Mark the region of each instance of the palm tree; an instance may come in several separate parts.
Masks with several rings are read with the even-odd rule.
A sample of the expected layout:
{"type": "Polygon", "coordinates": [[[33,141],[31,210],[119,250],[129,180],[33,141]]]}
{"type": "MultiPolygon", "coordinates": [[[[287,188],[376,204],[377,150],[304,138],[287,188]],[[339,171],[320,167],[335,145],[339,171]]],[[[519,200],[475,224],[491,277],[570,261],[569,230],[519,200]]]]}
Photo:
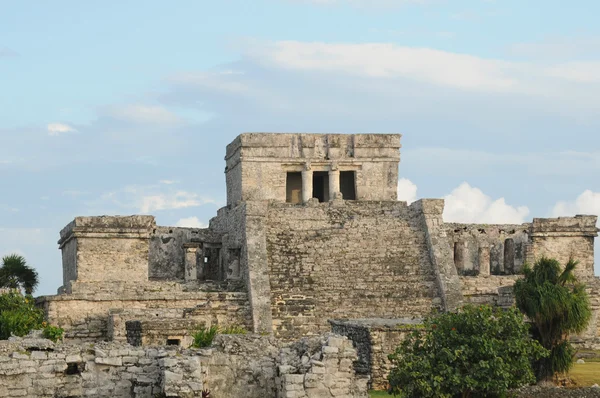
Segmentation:
{"type": "Polygon", "coordinates": [[[31,295],[39,283],[38,279],[38,275],[35,269],[27,265],[25,258],[23,256],[16,254],[10,254],[2,258],[2,265],[0,268],[0,287],[18,289],[23,289],[26,295],[31,295]]]}
{"type": "Polygon", "coordinates": [[[569,260],[562,272],[560,264],[557,260],[543,257],[537,261],[532,269],[527,265],[523,268],[524,278],[516,282],[514,288],[517,306],[533,323],[534,333],[544,348],[550,350],[550,356],[539,361],[537,374],[538,380],[550,379],[555,373],[568,371],[572,365],[575,351],[568,339],[570,333],[581,333],[587,326],[591,317],[590,303],[584,284],[578,282],[573,272],[577,264],[573,259],[569,260]]]}

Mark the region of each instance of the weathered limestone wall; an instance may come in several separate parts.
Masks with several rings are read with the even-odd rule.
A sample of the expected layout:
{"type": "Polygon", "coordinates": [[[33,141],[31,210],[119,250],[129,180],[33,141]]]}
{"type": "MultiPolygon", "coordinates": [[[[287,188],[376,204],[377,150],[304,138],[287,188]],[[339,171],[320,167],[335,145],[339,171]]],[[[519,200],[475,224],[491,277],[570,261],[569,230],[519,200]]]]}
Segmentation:
{"type": "Polygon", "coordinates": [[[533,220],[532,247],[531,257],[533,261],[537,258],[543,256],[555,258],[564,265],[571,257],[580,262],[576,269],[576,273],[581,276],[594,276],[594,239],[598,234],[596,226],[597,216],[577,216],[575,217],[563,217],[551,219],[543,219],[537,218],[533,220]]]}
{"type": "Polygon", "coordinates": [[[124,280],[144,282],[148,280],[148,241],[150,234],[155,227],[154,216],[131,216],[123,217],[101,216],[99,217],[77,217],[61,231],[59,244],[65,258],[64,263],[68,266],[63,273],[65,287],[74,276],[77,281],[120,281],[124,280]]]}
{"type": "MultiPolygon", "coordinates": [[[[519,277],[518,275],[487,275],[489,276],[464,277],[460,277],[465,304],[467,303],[476,305],[485,304],[495,306],[505,306],[503,299],[502,287],[512,287],[519,277]]],[[[511,299],[511,305],[513,300],[511,299]]]]}
{"type": "Polygon", "coordinates": [[[444,226],[443,217],[444,201],[440,199],[422,199],[411,204],[410,208],[415,212],[421,215],[421,227],[424,231],[430,259],[432,264],[438,285],[443,309],[447,311],[453,311],[461,306],[463,300],[457,270],[452,260],[452,252],[447,240],[447,235],[444,226]]]}
{"type": "Polygon", "coordinates": [[[442,305],[435,271],[432,265],[423,224],[423,213],[403,202],[366,202],[338,201],[304,206],[272,202],[268,214],[266,235],[271,294],[271,308],[273,315],[273,328],[277,336],[287,340],[306,335],[315,334],[328,330],[327,320],[333,318],[362,318],[371,317],[394,318],[424,315],[442,305]]]}
{"type": "Polygon", "coordinates": [[[133,347],[127,344],[105,343],[80,345],[56,344],[44,339],[17,339],[0,342],[0,397],[72,397],[76,396],[149,398],[158,396],[175,397],[201,397],[202,391],[210,391],[211,396],[222,398],[339,397],[367,398],[366,379],[356,376],[351,366],[356,354],[350,341],[340,336],[329,335],[301,342],[285,348],[271,337],[238,335],[217,336],[211,348],[189,350],[173,347],[133,347]]]}
{"type": "Polygon", "coordinates": [[[227,208],[220,209],[218,215],[210,221],[210,228],[216,232],[222,234],[222,250],[225,269],[232,270],[237,267],[239,271],[228,274],[231,279],[239,279],[243,281],[248,291],[253,323],[252,331],[259,333],[269,333],[272,329],[270,302],[271,297],[266,249],[266,218],[268,206],[268,202],[244,202],[231,209],[227,208]]]}
{"type": "Polygon", "coordinates": [[[386,390],[388,383],[387,378],[392,367],[388,355],[393,353],[405,338],[409,334],[416,330],[421,330],[422,319],[383,319],[374,318],[370,319],[331,320],[332,332],[336,334],[348,337],[353,342],[358,354],[358,360],[353,363],[357,374],[369,376],[369,389],[386,390]]]}
{"type": "Polygon", "coordinates": [[[63,244],[62,251],[63,282],[63,286],[65,286],[71,281],[77,280],[77,239],[71,239],[63,244]]]}
{"type": "MultiPolygon", "coordinates": [[[[202,243],[221,243],[221,236],[212,232],[207,228],[190,228],[157,226],[150,235],[149,246],[149,278],[156,280],[183,280],[185,268],[185,253],[184,244],[192,242],[196,242],[201,246],[202,243]]],[[[196,261],[201,261],[202,255],[202,248],[197,253],[197,257],[196,261]]]]}
{"type": "Polygon", "coordinates": [[[250,312],[246,293],[218,292],[188,292],[176,289],[178,284],[173,284],[170,293],[166,283],[148,285],[147,287],[137,285],[137,290],[131,286],[129,291],[119,293],[115,291],[97,292],[93,294],[77,293],[42,297],[39,304],[44,306],[49,322],[65,329],[65,339],[77,341],[92,341],[105,340],[112,336],[121,341],[125,335],[125,321],[130,320],[143,320],[161,318],[175,319],[176,315],[180,318],[191,317],[199,324],[227,326],[234,325],[248,325],[250,321],[250,312]],[[117,310],[124,310],[120,314],[117,310]]]}
{"type": "Polygon", "coordinates": [[[105,397],[152,397],[162,392],[160,384],[161,376],[158,359],[170,355],[167,351],[154,348],[145,350],[125,345],[103,343],[94,345],[55,345],[48,340],[38,339],[20,339],[12,342],[0,341],[0,397],[77,397],[82,396],[105,397]]]}
{"type": "Polygon", "coordinates": [[[454,262],[459,274],[471,275],[475,273],[483,275],[497,274],[516,274],[520,272],[526,259],[531,230],[531,223],[498,225],[445,223],[445,227],[452,250],[454,262]]]}
{"type": "MultiPolygon", "coordinates": [[[[280,134],[246,133],[239,136],[227,147],[226,162],[228,205],[235,206],[241,201],[264,200],[286,201],[286,172],[314,171],[333,172],[331,178],[339,178],[339,171],[355,171],[356,200],[396,200],[400,142],[400,134],[366,134],[354,135],[332,134],[280,134]]],[[[312,176],[310,183],[312,188],[312,176]]]]}
{"type": "Polygon", "coordinates": [[[303,398],[324,397],[357,398],[368,397],[367,385],[368,377],[357,375],[352,363],[358,359],[357,352],[351,340],[338,335],[329,334],[310,339],[304,339],[281,350],[278,363],[278,391],[277,398],[303,398]]]}

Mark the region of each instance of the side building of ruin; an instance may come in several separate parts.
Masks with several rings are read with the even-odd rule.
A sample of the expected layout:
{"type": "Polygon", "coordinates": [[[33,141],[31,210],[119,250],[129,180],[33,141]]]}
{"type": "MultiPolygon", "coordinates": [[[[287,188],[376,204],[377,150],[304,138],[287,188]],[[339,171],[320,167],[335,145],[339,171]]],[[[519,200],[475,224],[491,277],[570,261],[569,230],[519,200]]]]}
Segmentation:
{"type": "Polygon", "coordinates": [[[597,235],[596,216],[580,216],[548,219],[538,218],[529,223],[514,225],[484,225],[443,223],[443,199],[423,199],[411,204],[397,200],[398,167],[400,160],[400,134],[277,134],[250,133],[239,135],[226,149],[227,205],[220,209],[207,228],[157,227],[154,217],[148,215],[77,217],[61,231],[59,243],[63,260],[63,284],[56,295],[39,298],[50,322],[64,328],[67,341],[131,340],[141,344],[189,344],[191,330],[203,325],[241,326],[258,333],[267,333],[286,341],[331,331],[332,323],[375,320],[374,324],[422,318],[433,310],[452,310],[467,302],[506,306],[512,303],[511,288],[524,264],[546,255],[565,263],[571,256],[579,261],[578,276],[588,285],[594,313],[590,327],[580,336],[582,343],[599,344],[600,280],[594,276],[594,239],[597,235]]]}

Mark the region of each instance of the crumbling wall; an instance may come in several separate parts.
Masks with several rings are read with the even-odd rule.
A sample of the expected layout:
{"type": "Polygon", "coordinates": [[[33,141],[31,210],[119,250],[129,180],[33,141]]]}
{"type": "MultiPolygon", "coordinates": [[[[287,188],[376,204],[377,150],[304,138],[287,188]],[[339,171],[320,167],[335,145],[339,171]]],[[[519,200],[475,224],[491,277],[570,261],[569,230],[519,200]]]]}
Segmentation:
{"type": "Polygon", "coordinates": [[[422,330],[422,318],[406,319],[387,319],[371,318],[369,319],[331,320],[332,332],[339,335],[347,336],[352,342],[358,353],[358,358],[354,363],[354,368],[358,374],[369,376],[368,389],[386,390],[388,386],[387,378],[392,367],[387,355],[394,353],[396,349],[409,333],[422,330]]]}
{"type": "Polygon", "coordinates": [[[98,217],[77,217],[61,231],[59,243],[60,247],[63,251],[64,263],[67,267],[63,272],[65,288],[72,279],[82,282],[89,281],[101,281],[108,282],[117,281],[144,282],[148,280],[148,238],[155,225],[154,216],[100,216],[98,217]]]}
{"type": "Polygon", "coordinates": [[[180,347],[133,347],[127,344],[105,343],[78,345],[53,343],[48,340],[36,338],[16,339],[0,342],[0,397],[12,397],[49,398],[82,396],[148,398],[159,396],[174,397],[202,397],[202,391],[210,391],[211,396],[223,398],[328,397],[344,397],[367,398],[366,382],[353,372],[351,365],[357,354],[350,341],[342,337],[329,335],[312,340],[308,345],[314,349],[313,356],[305,358],[306,350],[300,351],[295,347],[306,346],[306,342],[284,349],[273,337],[252,335],[222,335],[217,337],[210,348],[185,350],[180,347]]]}
{"type": "MultiPolygon", "coordinates": [[[[503,294],[501,289],[507,287],[512,287],[519,277],[518,275],[506,275],[502,276],[492,275],[487,276],[465,277],[460,278],[462,287],[462,291],[465,303],[477,305],[484,304],[495,306],[506,306],[503,294]]],[[[511,305],[513,300],[511,298],[509,305],[511,305]]]]}
{"type": "Polygon", "coordinates": [[[269,276],[266,252],[266,218],[268,206],[268,202],[244,202],[233,208],[226,208],[220,209],[218,215],[210,221],[210,227],[218,233],[222,234],[222,250],[224,266],[228,271],[228,279],[239,279],[244,282],[248,292],[253,322],[253,331],[259,333],[269,333],[272,329],[270,303],[271,297],[269,276]],[[237,267],[237,272],[232,271],[237,267]]]}
{"type": "Polygon", "coordinates": [[[578,266],[576,269],[576,274],[583,277],[594,276],[594,239],[598,234],[598,229],[596,228],[597,216],[577,216],[575,217],[564,217],[549,219],[544,219],[536,218],[533,220],[532,247],[531,257],[532,261],[543,256],[557,259],[562,264],[566,264],[571,257],[579,262],[578,266]]]}
{"type": "Polygon", "coordinates": [[[146,350],[125,345],[103,343],[90,346],[84,345],[52,344],[49,340],[39,339],[18,339],[11,341],[0,341],[0,397],[25,397],[36,398],[93,396],[98,397],[123,397],[150,398],[162,392],[160,386],[160,371],[157,358],[168,356],[168,352],[163,349],[152,348],[146,350]]]}
{"type": "Polygon", "coordinates": [[[167,282],[134,286],[126,285],[130,288],[126,291],[111,290],[103,291],[92,289],[93,294],[79,293],[42,297],[39,302],[44,308],[49,322],[65,329],[65,337],[72,340],[87,341],[105,340],[112,336],[125,336],[125,321],[135,319],[173,318],[175,310],[179,310],[183,319],[185,310],[194,310],[194,319],[200,323],[224,325],[247,325],[250,321],[250,311],[246,293],[236,292],[222,292],[182,291],[179,284],[172,283],[172,290],[169,291],[167,282]],[[115,314],[114,310],[124,310],[117,318],[109,315],[109,311],[115,314]],[[146,316],[141,316],[140,311],[145,311],[146,316]],[[127,317],[128,311],[131,311],[131,318],[127,317]],[[109,326],[116,328],[109,331],[109,326]]]}
{"type": "Polygon", "coordinates": [[[531,223],[498,225],[494,224],[470,224],[446,223],[444,226],[446,230],[449,243],[453,251],[453,259],[459,274],[472,276],[477,274],[486,275],[519,274],[526,259],[531,230],[531,223]]]}
{"type": "Polygon", "coordinates": [[[358,357],[351,340],[342,336],[329,334],[315,338],[306,338],[296,343],[282,349],[279,356],[277,384],[278,390],[277,398],[301,398],[324,397],[357,398],[368,397],[367,385],[368,377],[356,374],[352,364],[358,357]]]}
{"type": "MultiPolygon", "coordinates": [[[[185,267],[185,253],[184,244],[191,242],[206,243],[220,243],[221,239],[220,235],[213,232],[206,228],[197,228],[165,227],[159,226],[155,228],[150,236],[149,245],[149,278],[157,280],[183,280],[185,267]]],[[[200,249],[197,261],[202,257],[202,252],[200,249]]]]}
{"type": "Polygon", "coordinates": [[[328,330],[327,318],[360,318],[371,317],[392,318],[425,315],[435,308],[442,308],[435,272],[430,259],[423,223],[423,214],[402,202],[365,202],[337,201],[335,202],[302,206],[272,202],[268,212],[266,236],[271,293],[271,308],[273,316],[273,328],[277,336],[287,340],[306,335],[315,334],[328,330]]]}

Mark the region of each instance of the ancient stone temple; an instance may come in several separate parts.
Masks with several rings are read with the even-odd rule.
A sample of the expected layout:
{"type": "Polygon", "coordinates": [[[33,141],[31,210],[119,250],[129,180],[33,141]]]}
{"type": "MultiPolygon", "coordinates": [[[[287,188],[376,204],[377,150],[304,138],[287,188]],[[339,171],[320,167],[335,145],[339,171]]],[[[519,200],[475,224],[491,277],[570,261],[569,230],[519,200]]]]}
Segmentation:
{"type": "MultiPolygon", "coordinates": [[[[50,322],[66,329],[66,339],[74,342],[129,341],[139,345],[190,345],[190,331],[199,326],[243,326],[257,333],[268,334],[283,342],[332,331],[332,322],[337,333],[366,336],[367,344],[374,345],[378,336],[385,336],[390,345],[390,325],[399,322],[411,323],[434,310],[452,310],[466,302],[512,305],[511,287],[523,265],[545,255],[566,262],[571,256],[579,261],[578,275],[588,284],[595,314],[589,329],[579,337],[587,345],[599,344],[600,281],[594,275],[593,245],[597,232],[595,215],[536,220],[521,225],[480,225],[443,223],[443,199],[423,199],[411,204],[396,200],[401,136],[393,134],[275,134],[249,133],[238,136],[226,149],[227,205],[219,210],[206,229],[157,226],[151,215],[77,217],[61,231],[59,243],[63,258],[63,284],[57,295],[40,298],[50,322]]],[[[366,362],[384,361],[385,352],[366,362]]],[[[360,341],[354,341],[361,356],[360,341]]],[[[367,355],[378,355],[369,349],[367,355]]]]}

